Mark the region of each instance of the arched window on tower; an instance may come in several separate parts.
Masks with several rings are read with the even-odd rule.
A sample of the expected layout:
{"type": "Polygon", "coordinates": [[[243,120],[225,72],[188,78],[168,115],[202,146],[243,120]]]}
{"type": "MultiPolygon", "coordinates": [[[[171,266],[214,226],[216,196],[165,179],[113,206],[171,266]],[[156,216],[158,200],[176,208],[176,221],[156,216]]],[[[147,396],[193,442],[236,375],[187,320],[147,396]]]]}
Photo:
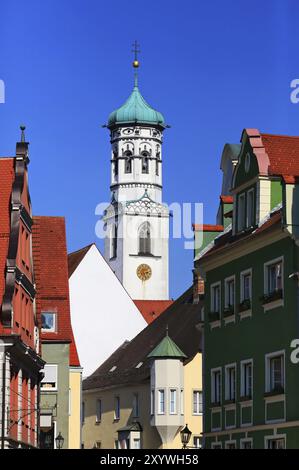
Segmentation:
{"type": "Polygon", "coordinates": [[[149,156],[148,152],[144,151],[141,155],[142,155],[142,173],[147,174],[149,173],[149,156]]]}
{"type": "Polygon", "coordinates": [[[157,152],[156,157],[156,176],[159,176],[159,168],[160,156],[160,152],[157,152]]]}
{"type": "Polygon", "coordinates": [[[132,152],[128,151],[126,151],[124,155],[125,157],[125,173],[132,173],[132,152]]]}
{"type": "Polygon", "coordinates": [[[150,225],[148,222],[144,222],[141,226],[139,230],[139,255],[150,255],[151,253],[151,236],[150,225]]]}
{"type": "Polygon", "coordinates": [[[117,230],[117,225],[113,223],[111,231],[110,246],[110,259],[116,258],[117,256],[117,235],[118,237],[117,230]]]}
{"type": "Polygon", "coordinates": [[[117,151],[114,151],[113,154],[113,170],[114,176],[117,176],[118,174],[118,155],[117,151]]]}

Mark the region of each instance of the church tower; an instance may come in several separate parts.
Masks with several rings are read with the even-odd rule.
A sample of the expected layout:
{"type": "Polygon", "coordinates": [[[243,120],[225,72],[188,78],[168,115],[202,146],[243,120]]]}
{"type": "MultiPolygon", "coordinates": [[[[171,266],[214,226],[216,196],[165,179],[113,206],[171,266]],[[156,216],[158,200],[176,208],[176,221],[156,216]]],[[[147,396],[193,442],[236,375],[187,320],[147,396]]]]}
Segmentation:
{"type": "Polygon", "coordinates": [[[169,210],[162,202],[162,150],[163,132],[167,126],[161,113],[152,108],[145,100],[139,91],[137,71],[140,63],[137,59],[138,47],[135,42],[135,58],[133,65],[135,72],[135,81],[133,91],[125,103],[119,108],[110,114],[107,126],[110,132],[111,146],[111,202],[104,215],[104,225],[106,233],[104,254],[105,258],[125,288],[133,299],[156,300],[165,300],[169,299],[168,283],[169,210]]]}

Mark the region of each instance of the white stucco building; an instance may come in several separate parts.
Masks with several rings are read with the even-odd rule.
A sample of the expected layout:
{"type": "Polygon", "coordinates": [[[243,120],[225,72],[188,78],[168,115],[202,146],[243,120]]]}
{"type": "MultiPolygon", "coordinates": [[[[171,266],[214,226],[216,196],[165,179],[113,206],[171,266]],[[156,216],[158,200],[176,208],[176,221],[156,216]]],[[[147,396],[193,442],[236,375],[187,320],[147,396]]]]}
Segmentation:
{"type": "Polygon", "coordinates": [[[140,312],[99,251],[94,243],[76,252],[69,254],[68,258],[69,266],[69,280],[70,300],[72,324],[84,376],[89,376],[123,341],[131,339],[144,328],[147,324],[140,312]]]}

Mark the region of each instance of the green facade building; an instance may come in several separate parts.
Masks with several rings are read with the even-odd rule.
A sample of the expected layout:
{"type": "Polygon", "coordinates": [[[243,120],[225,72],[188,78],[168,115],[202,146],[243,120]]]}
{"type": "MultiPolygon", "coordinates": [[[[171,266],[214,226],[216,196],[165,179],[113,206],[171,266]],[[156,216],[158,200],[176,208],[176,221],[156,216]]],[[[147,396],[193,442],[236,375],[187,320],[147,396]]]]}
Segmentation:
{"type": "MultiPolygon", "coordinates": [[[[240,153],[233,172],[231,184],[232,209],[217,212],[224,218],[215,228],[215,238],[197,250],[195,261],[195,275],[205,280],[204,325],[204,370],[203,374],[204,406],[204,448],[259,448],[299,448],[299,365],[296,360],[295,341],[299,336],[299,292],[298,288],[299,270],[298,234],[299,224],[299,199],[297,179],[299,175],[299,138],[262,134],[257,129],[247,129],[242,133],[240,153]],[[222,225],[222,232],[216,232],[222,225]],[[224,219],[230,219],[230,225],[224,219]]],[[[222,205],[230,201],[226,194],[221,201],[222,205]]]]}

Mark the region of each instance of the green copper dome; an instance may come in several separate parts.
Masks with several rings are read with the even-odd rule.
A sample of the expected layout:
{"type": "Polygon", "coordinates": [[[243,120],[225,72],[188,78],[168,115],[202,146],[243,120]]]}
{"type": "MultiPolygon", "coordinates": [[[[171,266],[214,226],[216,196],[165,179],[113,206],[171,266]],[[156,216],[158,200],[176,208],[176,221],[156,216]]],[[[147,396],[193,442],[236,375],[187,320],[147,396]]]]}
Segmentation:
{"type": "Polygon", "coordinates": [[[112,127],[119,124],[130,123],[143,123],[164,126],[164,118],[162,114],[154,109],[145,101],[138,88],[137,84],[135,84],[133,91],[125,103],[119,108],[111,113],[108,120],[108,127],[112,127]]]}

